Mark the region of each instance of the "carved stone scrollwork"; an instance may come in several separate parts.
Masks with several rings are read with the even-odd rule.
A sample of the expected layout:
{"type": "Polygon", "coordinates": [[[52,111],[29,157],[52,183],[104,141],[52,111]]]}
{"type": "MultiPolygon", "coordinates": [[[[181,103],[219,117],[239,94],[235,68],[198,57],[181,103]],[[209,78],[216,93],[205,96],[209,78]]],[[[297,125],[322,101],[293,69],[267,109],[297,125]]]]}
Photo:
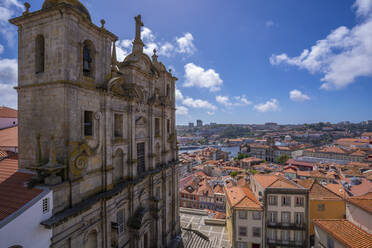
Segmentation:
{"type": "Polygon", "coordinates": [[[74,145],[75,147],[71,154],[70,159],[70,172],[73,177],[78,177],[82,176],[83,171],[87,168],[88,162],[88,157],[93,155],[93,151],[88,145],[86,142],[80,143],[75,141],[74,145]]]}

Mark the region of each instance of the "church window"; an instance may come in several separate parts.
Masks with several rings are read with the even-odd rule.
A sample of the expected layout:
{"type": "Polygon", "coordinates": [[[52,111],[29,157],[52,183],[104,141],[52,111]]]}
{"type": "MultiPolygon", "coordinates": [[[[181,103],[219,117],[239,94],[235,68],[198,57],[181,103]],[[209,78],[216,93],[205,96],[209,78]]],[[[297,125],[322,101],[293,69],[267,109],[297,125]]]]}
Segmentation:
{"type": "Polygon", "coordinates": [[[166,92],[166,96],[169,97],[170,95],[170,87],[171,86],[167,85],[166,92]]]}
{"type": "Polygon", "coordinates": [[[83,51],[83,70],[84,76],[91,77],[93,76],[93,61],[94,63],[93,54],[93,45],[90,41],[86,41],[84,42],[83,51]]]}
{"type": "Polygon", "coordinates": [[[170,121],[171,120],[167,119],[167,132],[169,135],[170,131],[170,121]]]}
{"type": "Polygon", "coordinates": [[[84,111],[84,136],[93,136],[93,112],[91,111],[84,111]]]}
{"type": "Polygon", "coordinates": [[[145,143],[138,143],[137,146],[137,169],[138,175],[141,175],[144,171],[145,173],[145,143]]]}
{"type": "Polygon", "coordinates": [[[39,34],[36,38],[35,56],[35,72],[36,74],[44,72],[45,60],[45,41],[44,36],[40,35],[39,34]]]}
{"type": "Polygon", "coordinates": [[[155,118],[155,137],[160,137],[160,120],[159,118],[155,118]]]}
{"type": "Polygon", "coordinates": [[[121,114],[115,114],[114,117],[114,136],[117,137],[122,137],[123,135],[123,115],[121,114]]]}

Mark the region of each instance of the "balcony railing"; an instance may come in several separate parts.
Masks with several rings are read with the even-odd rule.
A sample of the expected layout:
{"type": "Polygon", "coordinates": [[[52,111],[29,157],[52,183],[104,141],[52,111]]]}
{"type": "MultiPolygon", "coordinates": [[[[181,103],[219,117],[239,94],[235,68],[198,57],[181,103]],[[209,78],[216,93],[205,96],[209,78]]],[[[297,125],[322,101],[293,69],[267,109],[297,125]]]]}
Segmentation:
{"type": "Polygon", "coordinates": [[[306,229],[306,224],[304,223],[298,224],[300,223],[284,222],[275,222],[267,221],[267,226],[272,228],[289,229],[303,230],[306,229]]]}
{"type": "Polygon", "coordinates": [[[267,244],[272,245],[274,245],[284,247],[306,247],[305,241],[302,241],[286,240],[272,239],[268,238],[267,240],[267,244]]]}

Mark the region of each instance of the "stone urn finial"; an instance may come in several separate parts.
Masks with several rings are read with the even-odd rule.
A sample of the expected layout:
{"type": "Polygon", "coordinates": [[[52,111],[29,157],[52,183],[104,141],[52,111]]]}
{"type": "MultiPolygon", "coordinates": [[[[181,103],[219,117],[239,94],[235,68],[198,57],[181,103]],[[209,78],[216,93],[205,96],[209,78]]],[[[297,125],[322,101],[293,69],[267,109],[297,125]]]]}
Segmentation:
{"type": "Polygon", "coordinates": [[[24,5],[26,9],[23,13],[24,15],[29,13],[29,10],[31,6],[28,2],[25,2],[24,5]]]}

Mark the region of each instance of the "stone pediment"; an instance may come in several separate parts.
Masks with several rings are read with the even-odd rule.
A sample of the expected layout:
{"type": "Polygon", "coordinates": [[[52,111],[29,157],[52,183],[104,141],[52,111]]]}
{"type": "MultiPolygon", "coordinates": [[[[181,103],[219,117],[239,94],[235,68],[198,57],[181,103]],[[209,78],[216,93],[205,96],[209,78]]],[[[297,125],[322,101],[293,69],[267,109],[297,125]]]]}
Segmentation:
{"type": "Polygon", "coordinates": [[[157,68],[153,65],[150,59],[147,54],[141,53],[130,53],[125,59],[119,66],[120,71],[124,71],[126,66],[132,66],[136,67],[141,71],[145,73],[154,75],[159,76],[159,72],[157,68]]]}

